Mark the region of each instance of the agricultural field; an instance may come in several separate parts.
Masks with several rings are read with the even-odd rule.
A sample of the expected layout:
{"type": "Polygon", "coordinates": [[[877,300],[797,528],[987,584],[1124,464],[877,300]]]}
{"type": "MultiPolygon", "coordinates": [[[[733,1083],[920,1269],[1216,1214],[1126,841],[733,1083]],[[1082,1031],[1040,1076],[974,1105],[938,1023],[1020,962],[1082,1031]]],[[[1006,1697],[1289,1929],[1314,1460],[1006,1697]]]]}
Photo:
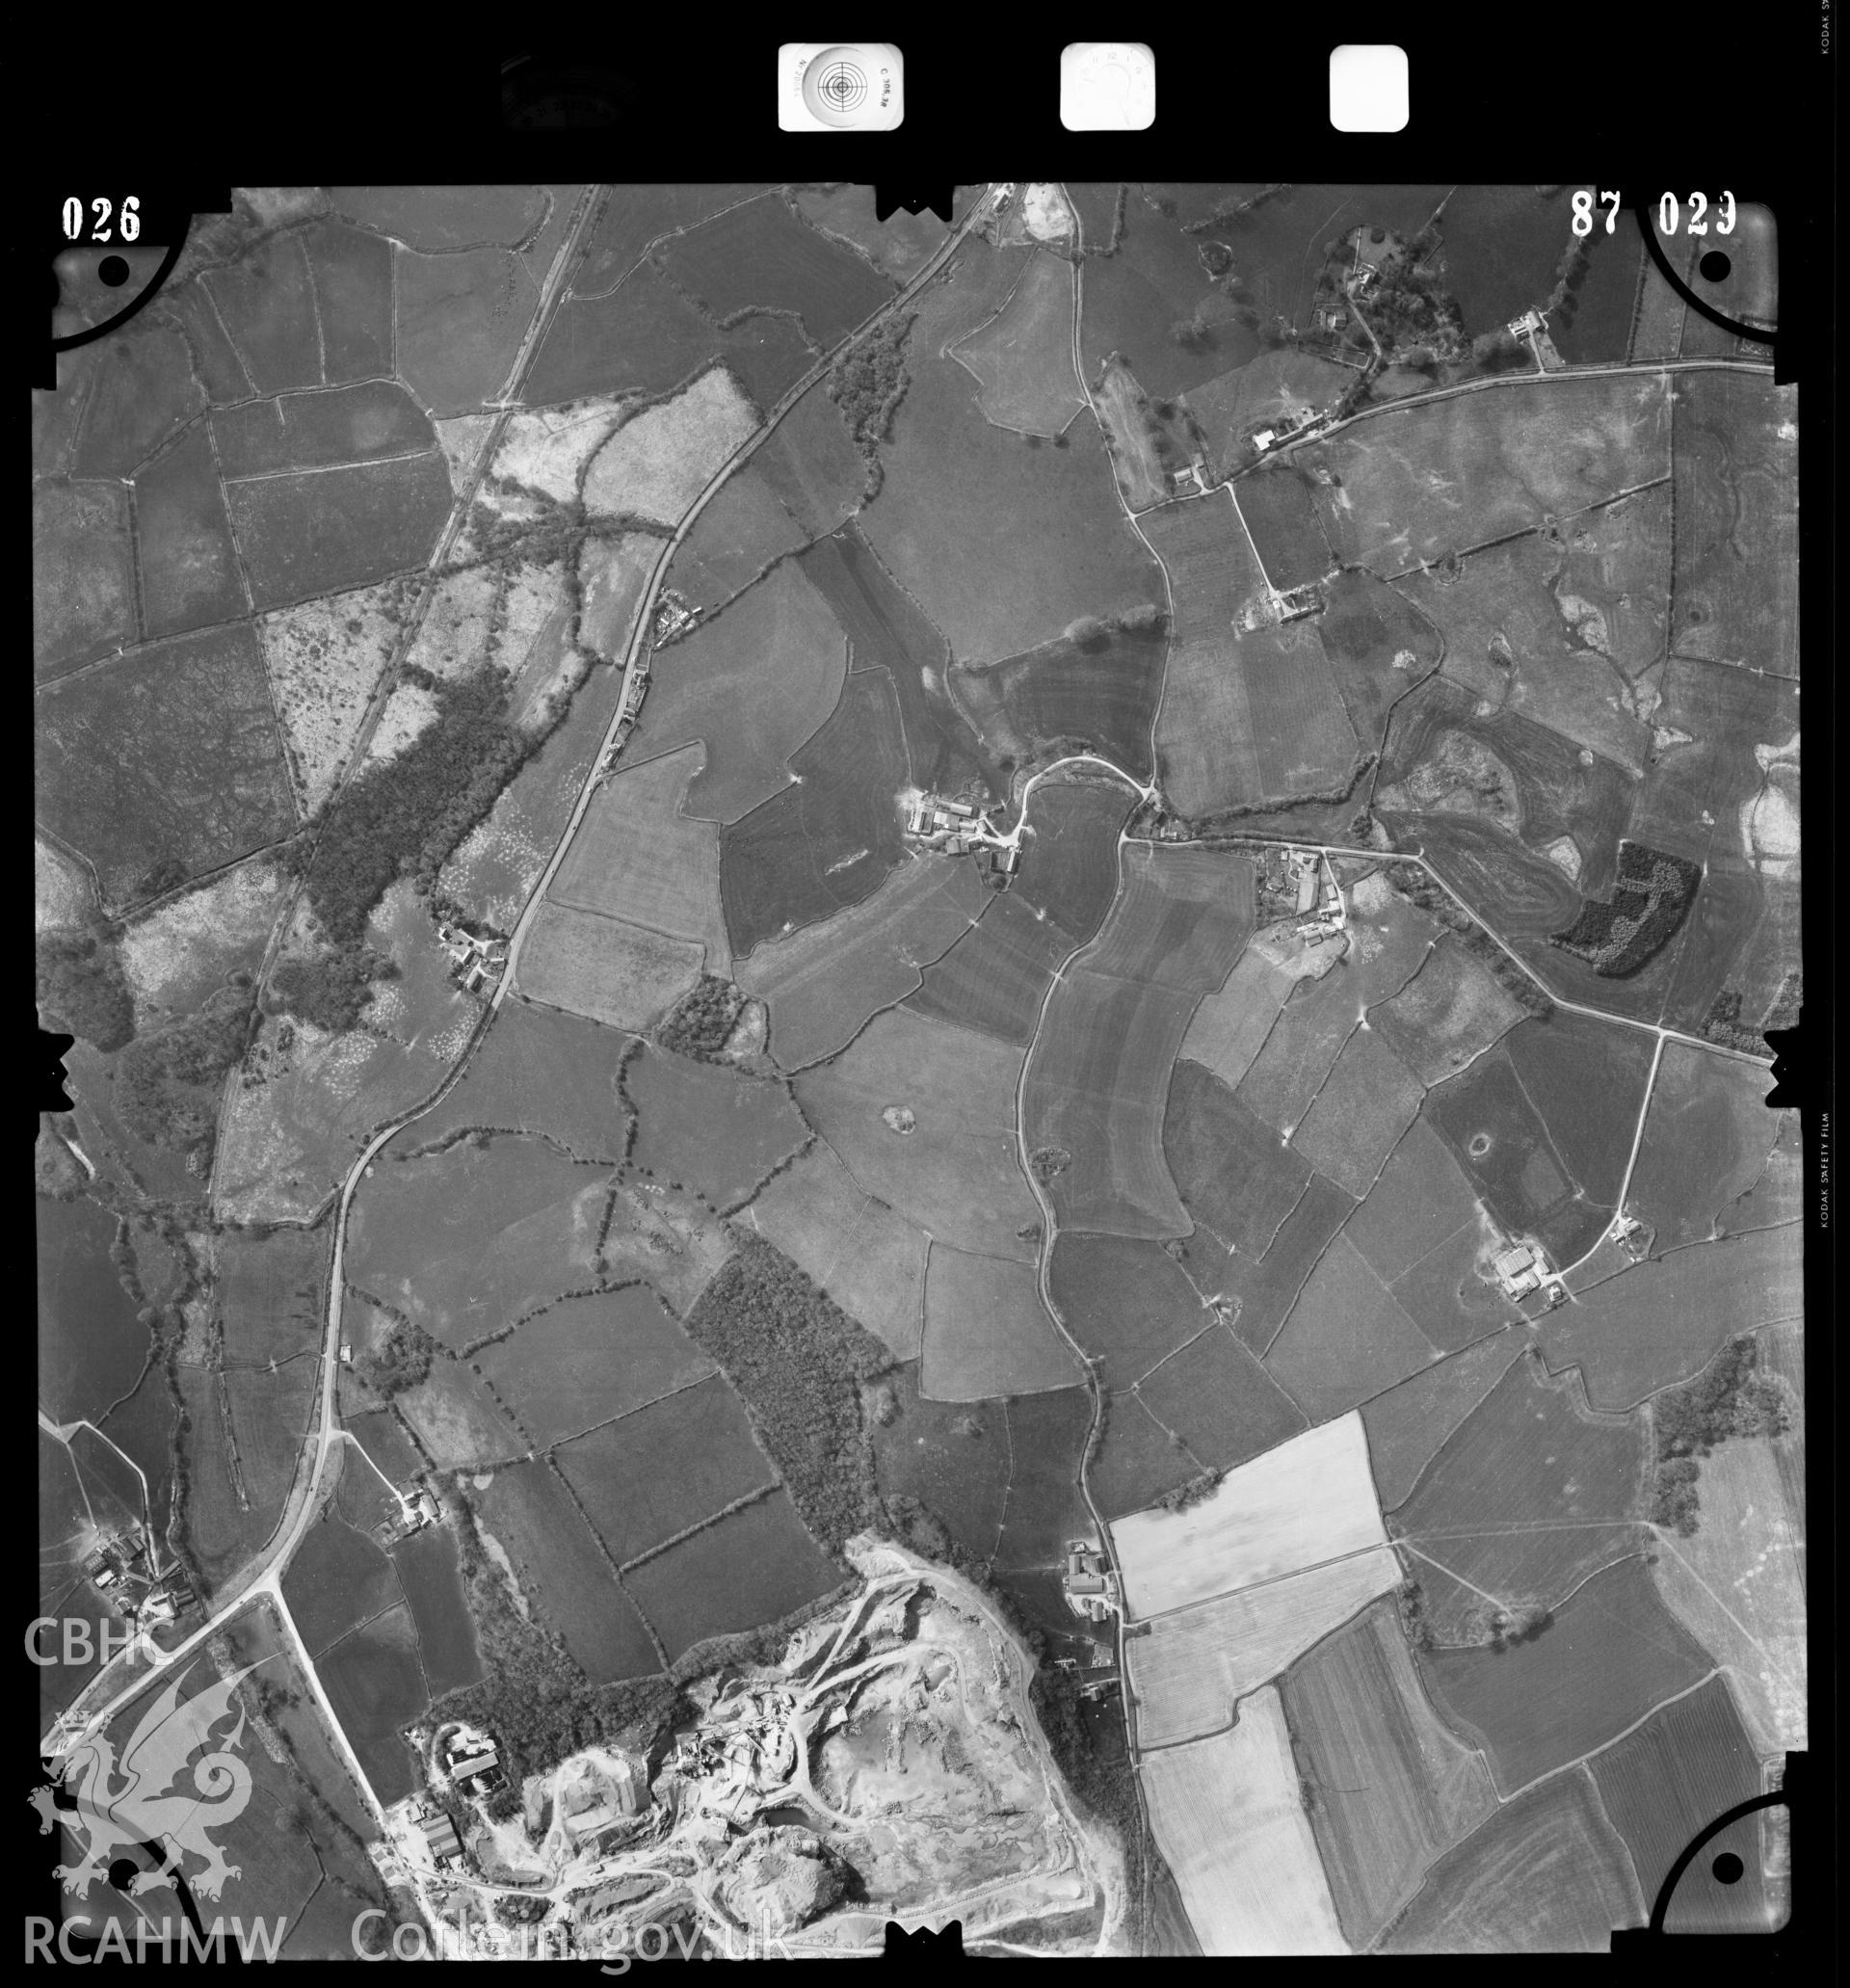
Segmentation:
{"type": "Polygon", "coordinates": [[[884,1497],[912,1497],[928,1507],[965,1549],[987,1563],[996,1551],[1010,1491],[1013,1449],[1005,1403],[938,1402],[920,1393],[918,1365],[911,1361],[882,1381],[897,1411],[885,1421],[876,1416],[872,1434],[878,1489],[884,1497]]]}
{"type": "MultiPolygon", "coordinates": [[[[1197,1280],[1220,1279],[1222,1301],[1233,1307],[1233,1328],[1243,1344],[1261,1357],[1277,1337],[1294,1302],[1316,1264],[1357,1205],[1341,1190],[1313,1173],[1297,1203],[1261,1258],[1255,1259],[1240,1251],[1229,1253],[1220,1241],[1202,1230],[1202,1265],[1197,1280]]],[[[1184,1249],[1191,1261],[1199,1243],[1193,1237],[1184,1249]]]]}
{"type": "Polygon", "coordinates": [[[769,1014],[769,1054],[786,1071],[803,1070],[847,1046],[873,1015],[919,990],[923,969],[946,953],[995,902],[985,889],[973,864],[924,859],[902,861],[870,899],[835,916],[762,945],[737,967],[738,985],[764,1002],[769,1014]]]}
{"type": "Polygon", "coordinates": [[[1170,649],[1154,736],[1162,783],[1171,806],[1186,818],[1258,801],[1263,791],[1247,684],[1249,649],[1255,667],[1265,653],[1264,631],[1242,637],[1233,623],[1241,608],[1264,591],[1264,576],[1230,503],[1211,497],[1163,506],[1141,517],[1137,526],[1168,575],[1173,610],[1170,649]]]}
{"type": "Polygon", "coordinates": [[[1054,971],[1076,950],[1076,943],[1049,920],[1039,919],[1024,895],[1014,890],[979,903],[980,919],[941,956],[927,966],[905,1005],[915,1013],[1025,1048],[1035,1038],[1054,971]]]}
{"type": "Polygon", "coordinates": [[[851,519],[862,506],[867,470],[838,409],[819,386],[806,390],[752,458],[751,473],[764,480],[807,540],[827,536],[851,519]]]}
{"type": "MultiPolygon", "coordinates": [[[[1608,1816],[1627,1843],[1645,1898],[1654,1901],[1678,1856],[1698,1834],[1725,1811],[1762,1793],[1761,1766],[1723,1677],[1717,1677],[1657,1712],[1589,1763],[1608,1816]]],[[[1668,1933],[1739,1933],[1774,1929],[1775,1920],[1764,1883],[1763,1814],[1743,1818],[1710,1842],[1678,1880],[1664,1925],[1668,1933]],[[1733,1884],[1722,1884],[1713,1874],[1714,1860],[1732,1851],[1743,1868],[1733,1884]]]]}
{"type": "Polygon", "coordinates": [[[1434,1859],[1487,1819],[1496,1806],[1482,1758],[1463,1747],[1436,1717],[1419,1684],[1391,1603],[1373,1605],[1297,1662],[1279,1684],[1314,1832],[1343,1933],[1357,1949],[1364,1948],[1408,1899],[1434,1859]]]}
{"type": "Polygon", "coordinates": [[[538,1140],[505,1136],[456,1145],[436,1156],[397,1158],[389,1146],[374,1164],[379,1177],[356,1195],[348,1230],[347,1273],[355,1284],[403,1310],[419,1329],[458,1349],[498,1333],[535,1304],[590,1282],[608,1190],[606,1171],[568,1158],[538,1140]]]}
{"type": "Polygon", "coordinates": [[[624,920],[548,905],[536,920],[523,948],[517,971],[517,987],[528,998],[614,1027],[639,1031],[653,1025],[696,984],[705,964],[705,949],[698,942],[667,938],[624,920]]]}
{"type": "Polygon", "coordinates": [[[780,1488],[705,1526],[634,1568],[625,1580],[673,1662],[698,1642],[776,1620],[832,1592],[841,1583],[842,1573],[807,1535],[787,1494],[780,1488]]]}
{"type": "Polygon", "coordinates": [[[503,1400],[458,1358],[436,1358],[427,1376],[396,1396],[396,1408],[423,1450],[440,1470],[476,1469],[503,1464],[530,1449],[532,1440],[503,1400]]]}
{"type": "Polygon", "coordinates": [[[736,205],[674,237],[659,253],[660,263],[675,285],[719,323],[754,310],[799,316],[811,343],[820,350],[833,346],[891,298],[892,283],[875,273],[862,256],[845,251],[800,222],[781,194],[770,194],[736,205]]]}
{"type": "Polygon", "coordinates": [[[466,1496],[479,1528],[498,1544],[515,1572],[521,1597],[565,1641],[569,1653],[595,1683],[658,1670],[661,1661],[651,1637],[563,1483],[545,1462],[524,1461],[471,1479],[466,1496]]]}
{"type": "Polygon", "coordinates": [[[1063,1225],[1158,1238],[1185,1233],[1189,1225],[1162,1156],[1162,1116],[1172,1066],[1197,1001],[1224,982],[1252,925],[1251,866],[1240,859],[1201,850],[1165,850],[1140,843],[1124,853],[1124,888],[1092,951],[1065,976],[1048,1004],[1045,1028],[1030,1057],[1024,1092],[1025,1136],[1030,1152],[1069,1154],[1068,1163],[1052,1162],[1047,1191],[1063,1225]]]}
{"type": "MultiPolygon", "coordinates": [[[[1263,1256],[1305,1190],[1312,1170],[1299,1150],[1285,1142],[1207,1068],[1185,1057],[1176,1062],[1163,1127],[1165,1156],[1182,1203],[1199,1230],[1205,1230],[1224,1248],[1234,1247],[1255,1258],[1263,1256]]],[[[1183,1051],[1196,1034],[1193,1024],[1183,1051]]],[[[1237,967],[1229,986],[1241,976],[1237,967]]]]}
{"type": "Polygon", "coordinates": [[[737,1070],[664,1053],[651,1046],[624,1066],[623,1090],[637,1116],[637,1134],[631,1157],[644,1174],[662,1176],[677,1187],[683,1180],[722,1207],[742,1202],[810,1136],[784,1085],[741,1074],[737,1070]]]}
{"type": "Polygon", "coordinates": [[[1626,1410],[1656,1390],[1690,1378],[1730,1337],[1802,1316],[1802,1257],[1797,1230],[1783,1226],[1689,1246],[1636,1265],[1586,1290],[1575,1305],[1559,1308],[1543,1318],[1538,1339],[1551,1370],[1577,1364],[1585,1376],[1589,1397],[1598,1410],[1626,1410]]]}
{"type": "Polygon", "coordinates": [[[921,1392],[937,1400],[976,1401],[994,1396],[1070,1388],[1080,1378],[1079,1362],[1056,1333],[1040,1296],[1033,1264],[971,1254],[934,1240],[929,1256],[925,1283],[921,1392]]]}
{"type": "Polygon", "coordinates": [[[1677,517],[1672,649],[1678,653],[1797,677],[1796,402],[1791,386],[1777,387],[1765,377],[1714,372],[1679,377],[1673,411],[1677,517]]]}
{"type": "Polygon", "coordinates": [[[1612,1827],[1586,1768],[1576,1766],[1510,1801],[1433,1866],[1416,1896],[1382,1935],[1376,1951],[1388,1954],[1522,1954],[1574,1952],[1607,1955],[1615,1928],[1644,1925],[1650,1914],[1624,1841],[1612,1827]]]}
{"type": "Polygon", "coordinates": [[[258,243],[237,262],[204,273],[198,280],[210,299],[255,394],[266,397],[323,384],[312,277],[302,235],[278,233],[258,243]]]}
{"type": "Polygon", "coordinates": [[[1037,1259],[1040,1210],[1019,1169],[1014,1109],[1020,1056],[1003,1044],[900,1009],[879,1016],[835,1061],[799,1074],[794,1089],[803,1116],[832,1150],[857,1183],[948,1246],[1027,1265],[1037,1259]]]}
{"type": "Polygon", "coordinates": [[[850,1177],[831,1148],[818,1145],[773,1178],[740,1215],[793,1260],[848,1313],[885,1341],[898,1360],[916,1361],[922,1346],[924,1284],[928,1240],[923,1233],[850,1177]]]}
{"type": "Polygon", "coordinates": [[[227,482],[249,477],[417,454],[431,449],[437,440],[430,421],[401,386],[382,380],[365,384],[251,403],[215,412],[209,422],[220,472],[227,482]]]}
{"type": "Polygon", "coordinates": [[[1232,1724],[1238,1700],[1275,1678],[1310,1648],[1399,1584],[1400,1573],[1393,1552],[1384,1546],[1157,1618],[1147,1632],[1125,1642],[1130,1686],[1136,1703],[1137,1744],[1145,1752],[1205,1736],[1232,1724]]]}
{"type": "Polygon", "coordinates": [[[679,523],[702,489],[760,424],[756,411],[727,367],[714,366],[673,399],[644,408],[630,416],[590,460],[582,480],[582,500],[590,516],[649,518],[672,526],[679,523]]]}
{"type": "Polygon", "coordinates": [[[291,834],[297,822],[258,645],[248,626],[236,625],[180,639],[40,693],[36,728],[37,806],[45,828],[92,862],[107,900],[119,904],[171,888],[291,834]]]}
{"type": "Polygon", "coordinates": [[[1202,1468],[1143,1404],[1136,1391],[1108,1395],[1107,1418],[1102,1442],[1087,1472],[1088,1489],[1102,1514],[1110,1521],[1141,1511],[1199,1477],[1202,1468]]]}
{"type": "Polygon", "coordinates": [[[1455,938],[1441,936],[1423,966],[1400,992],[1370,1009],[1368,1021],[1414,1075],[1429,1087],[1441,1083],[1469,1064],[1523,1018],[1523,1009],[1455,938]]]}
{"type": "Polygon", "coordinates": [[[226,516],[225,503],[211,441],[203,426],[196,426],[140,472],[133,481],[136,546],[142,584],[142,609],[146,636],[156,639],[241,617],[249,605],[226,516]]]}
{"type": "Polygon", "coordinates": [[[952,358],[936,356],[940,341],[971,328],[965,320],[993,310],[996,251],[967,243],[952,262],[952,281],[927,292],[909,342],[912,381],[882,453],[885,478],[860,523],[877,555],[947,638],[959,661],[980,663],[1021,652],[1052,638],[1081,614],[1106,619],[1160,599],[1160,577],[1119,511],[1106,451],[1094,422],[1074,422],[1067,448],[1034,447],[984,418],[969,373],[952,358]],[[1038,556],[1025,565],[1006,548],[1032,540],[1038,556]]]}
{"type": "Polygon", "coordinates": [[[395,646],[404,600],[402,582],[387,582],[375,587],[307,601],[257,622],[277,713],[301,807],[309,811],[323,804],[355,744],[395,646]]]}
{"type": "Polygon", "coordinates": [[[1716,1666],[1659,1600],[1642,1557],[1633,1553],[1592,1576],[1530,1635],[1504,1648],[1420,1649],[1416,1656],[1422,1679],[1440,1714],[1470,1742],[1483,1747],[1500,1795],[1507,1797],[1534,1780],[1611,1741],[1646,1717],[1653,1708],[1703,1681],[1716,1666]]]}
{"type": "Polygon", "coordinates": [[[1113,1526],[1128,1614],[1138,1618],[1156,1615],[1380,1545],[1386,1538],[1375,1498],[1361,1418],[1352,1414],[1292,1438],[1225,1476],[1209,1497],[1180,1512],[1139,1512],[1113,1526]]]}
{"type": "Polygon", "coordinates": [[[1206,437],[1209,464],[1216,475],[1225,475],[1245,458],[1245,436],[1255,427],[1276,422],[1291,411],[1308,408],[1318,411],[1330,408],[1357,382],[1352,369],[1288,347],[1266,352],[1185,392],[1184,401],[1206,437]]]}
{"type": "Polygon", "coordinates": [[[1182,1269],[1155,1242],[1066,1231],[1056,1236],[1048,1270],[1048,1286],[1063,1322],[1088,1354],[1097,1361],[1101,1383],[1110,1389],[1128,1388],[1213,1323],[1213,1316],[1182,1269]]]}
{"type": "Polygon", "coordinates": [[[1326,609],[1313,624],[1361,751],[1380,752],[1388,735],[1388,717],[1414,687],[1440,667],[1445,641],[1431,620],[1403,593],[1359,567],[1340,571],[1325,587],[1326,609]]]}
{"type": "Polygon", "coordinates": [[[1322,1421],[1387,1391],[1432,1362],[1437,1351],[1345,1235],[1337,1235],[1321,1258],[1265,1354],[1265,1369],[1312,1421],[1322,1421]]]}
{"type": "Polygon", "coordinates": [[[387,1805],[405,1798],[417,1783],[411,1752],[401,1736],[403,1728],[426,1712],[430,1700],[410,1605],[402,1603],[351,1633],[320,1656],[316,1668],[337,1718],[353,1745],[379,1802],[387,1805]]]}
{"type": "Polygon", "coordinates": [[[733,599],[807,539],[753,462],[727,480],[706,507],[673,560],[667,583],[698,609],[710,613],[733,599]]]}
{"type": "Polygon", "coordinates": [[[1671,1041],[1659,1063],[1627,1198],[1628,1209],[1652,1231],[1654,1250],[1660,1254],[1709,1238],[1718,1232],[1722,1215],[1761,1178],[1780,1128],[1779,1116],[1765,1108],[1772,1074],[1761,1066],[1727,1059],[1671,1041]]]}
{"type": "Polygon", "coordinates": [[[979,382],[978,403],[987,418],[1000,428],[1047,437],[1061,433],[1087,404],[1071,368],[1071,331],[1074,279],[1070,264],[1043,251],[1033,255],[997,317],[948,350],[979,382]]]}
{"type": "MultiPolygon", "coordinates": [[[[558,504],[571,504],[580,497],[586,466],[605,441],[623,412],[622,402],[606,397],[592,398],[511,414],[501,435],[492,464],[492,475],[504,491],[509,485],[517,486],[523,498],[537,492],[558,504]]],[[[501,491],[483,490],[482,499],[498,510],[501,491]]]]}
{"type": "Polygon", "coordinates": [[[1386,426],[1370,422],[1297,453],[1298,466],[1341,478],[1337,489],[1319,488],[1326,528],[1341,561],[1390,577],[1580,512],[1631,488],[1661,479],[1670,470],[1671,411],[1663,377],[1581,379],[1558,375],[1548,381],[1466,395],[1402,411],[1386,426]],[[1468,509],[1457,497],[1466,488],[1471,492],[1468,509]]]}
{"type": "Polygon", "coordinates": [[[1556,1608],[1595,1572],[1638,1548],[1647,1461],[1645,1443],[1633,1418],[1593,1416],[1583,1407],[1577,1375],[1545,1385],[1536,1361],[1518,1362],[1452,1434],[1421,1474],[1414,1496],[1392,1513],[1391,1530],[1469,1592],[1443,1584],[1446,1599],[1424,1613],[1440,1645],[1475,1643],[1488,1596],[1518,1615],[1525,1608],[1556,1608]]]}
{"type": "Polygon", "coordinates": [[[581,265],[572,279],[573,294],[583,299],[606,295],[619,286],[651,245],[682,232],[720,212],[769,190],[763,183],[722,183],[679,184],[647,183],[611,187],[581,265]]]}
{"type": "Polygon", "coordinates": [[[1347,1951],[1306,1810],[1278,1690],[1266,1685],[1240,1703],[1238,1724],[1212,1738],[1151,1753],[1140,1763],[1153,1836],[1176,1879],[1191,1924],[1204,1952],[1222,1955],[1339,1954],[1347,1951]]]}
{"type": "Polygon", "coordinates": [[[255,1367],[318,1351],[326,1318],[324,1289],[330,1244],[326,1231],[278,1229],[264,1236],[230,1231],[220,1239],[217,1254],[217,1302],[222,1323],[224,1356],[227,1365],[255,1367]]]}
{"type": "MultiPolygon", "coordinates": [[[[1078,624],[1076,634],[1064,634],[1031,651],[985,666],[958,665],[950,672],[951,688],[992,754],[1011,754],[1018,759],[1078,749],[1094,751],[1139,779],[1153,772],[1151,732],[1161,692],[1167,652],[1162,619],[1151,614],[1147,622],[1122,626],[1101,623],[1078,624]]],[[[1044,800],[1054,791],[1043,786],[1035,791],[1044,800]]]]}
{"type": "Polygon", "coordinates": [[[170,898],[126,924],[119,937],[122,967],[134,998],[136,1026],[142,1034],[203,1009],[233,971],[255,972],[278,911],[285,881],[277,865],[260,858],[226,869],[190,892],[170,898]]]}
{"type": "Polygon", "coordinates": [[[1094,1412],[1090,1392],[1076,1387],[1016,1396],[1005,1404],[1013,1472],[994,1561],[1003,1570],[1061,1567],[1069,1539],[1090,1529],[1091,1519],[1079,1486],[1079,1461],[1094,1412]]]}
{"type": "Polygon", "coordinates": [[[850,672],[834,710],[789,762],[796,781],[724,829],[721,835],[721,891],[731,950],[741,957],[801,926],[812,924],[870,898],[904,856],[897,794],[906,780],[905,742],[892,678],[882,669],[850,672]]]}
{"type": "Polygon", "coordinates": [[[875,190],[870,184],[831,182],[801,186],[793,190],[797,211],[824,235],[845,241],[891,278],[903,280],[915,272],[941,244],[950,226],[927,207],[915,215],[898,207],[882,222],[875,218],[875,190]]]}
{"type": "Polygon", "coordinates": [[[1370,1191],[1387,1160],[1414,1121],[1423,1098],[1423,1086],[1373,1032],[1358,1030],[1345,1044],[1306,1116],[1293,1133],[1293,1145],[1318,1171],[1360,1200],[1370,1191]]]}
{"type": "Polygon", "coordinates": [[[720,904],[718,834],[712,824],[683,815],[680,808],[699,764],[699,749],[690,747],[621,770],[601,784],[547,893],[552,903],[634,923],[671,938],[698,942],[704,948],[707,970],[725,976],[730,967],[720,904]]]}
{"type": "Polygon", "coordinates": [[[1248,1348],[1231,1333],[1215,1324],[1143,1378],[1136,1392],[1145,1409],[1186,1445],[1187,1450],[1204,1469],[1221,1470],[1244,1464],[1303,1428],[1305,1418],[1276,1382],[1269,1379],[1248,1348]]]}
{"type": "Polygon", "coordinates": [[[283,1582],[283,1598],[311,1656],[318,1656],[342,1635],[404,1601],[391,1560],[372,1540],[330,1512],[312,1526],[289,1567],[283,1582]]]}
{"type": "Polygon", "coordinates": [[[846,640],[825,602],[795,562],[785,560],[724,609],[653,657],[650,683],[632,752],[667,752],[696,738],[702,743],[702,763],[688,791],[689,812],[730,824],[790,784],[792,758],[837,706],[848,660],[846,640]]]}
{"type": "Polygon", "coordinates": [[[1197,1009],[1182,1045],[1181,1057],[1205,1069],[1229,1089],[1237,1086],[1259,1052],[1280,1008],[1296,988],[1295,978],[1251,947],[1243,953],[1222,988],[1206,995],[1197,1009]]]}
{"type": "Polygon", "coordinates": [[[771,1465],[756,1444],[742,1407],[724,1375],[715,1375],[597,1428],[558,1448],[556,1463],[614,1563],[621,1566],[775,1480],[771,1465]]]}
{"type": "Polygon", "coordinates": [[[364,587],[426,564],[447,517],[451,501],[450,482],[440,455],[434,450],[421,455],[228,485],[225,493],[232,526],[247,573],[251,603],[259,612],[288,606],[314,596],[364,587]]]}
{"type": "Polygon", "coordinates": [[[475,1358],[484,1377],[537,1443],[550,1447],[705,1379],[714,1364],[689,1339],[654,1291],[648,1285],[636,1284],[610,1290],[568,1297],[524,1319],[509,1335],[481,1349],[475,1358]]]}
{"type": "Polygon", "coordinates": [[[33,644],[35,679],[44,681],[66,669],[117,650],[139,636],[136,578],[132,550],[129,492],[119,485],[72,487],[50,483],[35,485],[33,492],[33,644]]]}

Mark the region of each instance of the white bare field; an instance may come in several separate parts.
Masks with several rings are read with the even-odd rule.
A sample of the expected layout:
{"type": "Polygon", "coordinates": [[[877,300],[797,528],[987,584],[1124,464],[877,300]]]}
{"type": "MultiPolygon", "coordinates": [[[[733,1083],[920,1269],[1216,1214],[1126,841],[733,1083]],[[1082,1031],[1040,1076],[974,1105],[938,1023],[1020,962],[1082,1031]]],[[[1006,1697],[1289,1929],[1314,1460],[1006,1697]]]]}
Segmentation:
{"type": "Polygon", "coordinates": [[[1348,1953],[1303,1800],[1278,1691],[1267,1685],[1240,1702],[1238,1726],[1214,1737],[1147,1755],[1141,1763],[1154,1837],[1178,1884],[1187,1914],[1204,1953],[1217,1956],[1323,1955],[1348,1953]]]}
{"type": "Polygon", "coordinates": [[[1228,1726],[1237,1700],[1275,1677],[1310,1647],[1354,1616],[1375,1596],[1393,1590],[1401,1577],[1393,1550],[1380,1547],[1160,1618],[1147,1634],[1126,1642],[1130,1681],[1137,1705],[1137,1741],[1143,1749],[1195,1739],[1228,1726]]]}
{"type": "Polygon", "coordinates": [[[1178,1512],[1144,1511],[1117,1523],[1111,1527],[1130,1619],[1160,1614],[1349,1555],[1386,1542],[1360,1412],[1311,1429],[1229,1472],[1207,1498],[1178,1512]]]}

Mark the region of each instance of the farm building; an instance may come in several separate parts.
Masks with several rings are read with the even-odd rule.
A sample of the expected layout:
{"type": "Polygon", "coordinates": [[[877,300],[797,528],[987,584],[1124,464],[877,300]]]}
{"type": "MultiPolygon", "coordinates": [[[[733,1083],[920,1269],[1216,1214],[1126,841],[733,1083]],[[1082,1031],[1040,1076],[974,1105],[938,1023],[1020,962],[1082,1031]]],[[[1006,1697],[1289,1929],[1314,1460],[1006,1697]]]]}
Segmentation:
{"type": "Polygon", "coordinates": [[[1542,1281],[1535,1253],[1528,1244],[1517,1244],[1497,1254],[1493,1259],[1493,1266],[1506,1293],[1513,1297],[1534,1290],[1542,1281]]]}
{"type": "Polygon", "coordinates": [[[454,1823],[446,1813],[437,1811],[416,1818],[435,1862],[441,1867],[461,1860],[462,1846],[454,1823]]]}
{"type": "Polygon", "coordinates": [[[1062,1582],[1063,1591],[1070,1606],[1077,1613],[1093,1621],[1103,1620],[1118,1607],[1118,1583],[1116,1575],[1105,1568],[1102,1555],[1097,1548],[1084,1541],[1075,1541],[1069,1544],[1062,1582]]]}

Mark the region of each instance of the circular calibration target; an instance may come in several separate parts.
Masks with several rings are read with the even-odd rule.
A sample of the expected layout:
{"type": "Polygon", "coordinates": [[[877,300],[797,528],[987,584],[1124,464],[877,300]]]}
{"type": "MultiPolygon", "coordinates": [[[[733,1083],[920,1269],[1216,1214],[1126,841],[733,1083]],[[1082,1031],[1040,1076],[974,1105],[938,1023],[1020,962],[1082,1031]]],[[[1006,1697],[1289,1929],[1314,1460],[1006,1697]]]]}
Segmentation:
{"type": "Polygon", "coordinates": [[[867,102],[870,93],[867,72],[859,50],[836,46],[821,52],[805,69],[802,87],[804,101],[810,114],[838,128],[859,122],[857,115],[867,102]]]}

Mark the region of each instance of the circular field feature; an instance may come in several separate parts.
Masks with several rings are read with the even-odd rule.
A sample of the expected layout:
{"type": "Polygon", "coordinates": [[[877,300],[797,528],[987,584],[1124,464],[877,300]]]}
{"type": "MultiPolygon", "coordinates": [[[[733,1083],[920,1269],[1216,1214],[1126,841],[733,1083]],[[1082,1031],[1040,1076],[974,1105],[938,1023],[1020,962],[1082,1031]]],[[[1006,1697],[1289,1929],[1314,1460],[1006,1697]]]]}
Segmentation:
{"type": "Polygon", "coordinates": [[[912,1133],[915,1127],[915,1116],[910,1108],[900,1105],[893,1105],[885,1108],[881,1114],[883,1121],[893,1132],[903,1135],[912,1133]]]}
{"type": "Polygon", "coordinates": [[[1487,1132],[1478,1132],[1471,1137],[1468,1146],[1468,1153],[1474,1158],[1482,1158],[1490,1152],[1493,1141],[1487,1132]]]}

